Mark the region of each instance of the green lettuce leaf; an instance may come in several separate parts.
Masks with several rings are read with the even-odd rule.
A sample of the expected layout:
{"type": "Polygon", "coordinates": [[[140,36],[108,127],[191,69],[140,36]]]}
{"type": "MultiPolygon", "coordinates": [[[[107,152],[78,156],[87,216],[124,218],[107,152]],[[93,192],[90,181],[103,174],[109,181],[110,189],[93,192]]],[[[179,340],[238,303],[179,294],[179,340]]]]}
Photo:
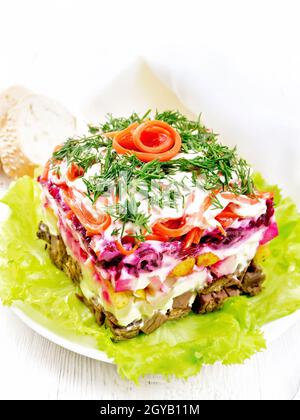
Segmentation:
{"type": "Polygon", "coordinates": [[[110,333],[107,329],[98,327],[89,311],[76,297],[76,288],[70,280],[51,263],[43,242],[36,238],[37,225],[41,219],[40,192],[38,184],[26,176],[13,184],[1,202],[10,208],[10,216],[0,227],[0,297],[4,305],[26,304],[47,319],[52,329],[92,338],[97,341],[97,346],[116,362],[119,372],[125,377],[137,382],[140,377],[147,374],[159,374],[169,377],[173,376],[184,378],[197,374],[204,364],[212,364],[219,361],[225,364],[241,363],[258,351],[265,349],[265,341],[260,329],[263,324],[287,315],[300,308],[300,218],[295,205],[290,199],[283,199],[277,187],[269,187],[258,174],[256,184],[260,190],[272,190],[276,192],[277,216],[281,236],[273,241],[269,248],[268,258],[260,257],[268,278],[264,290],[259,296],[253,298],[241,297],[230,299],[221,311],[203,316],[191,315],[182,320],[167,323],[150,336],[142,335],[135,339],[117,344],[112,343],[110,333]]]}

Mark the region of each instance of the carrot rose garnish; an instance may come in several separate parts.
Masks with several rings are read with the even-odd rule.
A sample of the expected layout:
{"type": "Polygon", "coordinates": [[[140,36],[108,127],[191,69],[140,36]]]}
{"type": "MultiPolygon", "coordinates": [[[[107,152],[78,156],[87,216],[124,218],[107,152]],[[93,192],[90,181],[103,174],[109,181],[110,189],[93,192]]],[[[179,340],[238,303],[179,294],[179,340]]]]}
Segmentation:
{"type": "Polygon", "coordinates": [[[143,162],[149,162],[154,160],[165,161],[171,160],[174,157],[180,152],[182,144],[181,138],[178,132],[173,129],[170,125],[162,121],[147,121],[141,124],[135,123],[131,125],[126,129],[116,134],[114,132],[113,147],[120,154],[133,154],[137,156],[137,158],[143,162]]]}

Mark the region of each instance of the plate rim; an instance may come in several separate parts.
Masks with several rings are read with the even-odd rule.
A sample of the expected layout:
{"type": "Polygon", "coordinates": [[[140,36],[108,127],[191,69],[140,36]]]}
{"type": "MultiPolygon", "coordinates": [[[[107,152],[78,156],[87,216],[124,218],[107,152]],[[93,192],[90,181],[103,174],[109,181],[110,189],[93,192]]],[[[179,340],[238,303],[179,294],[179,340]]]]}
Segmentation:
{"type": "MultiPolygon", "coordinates": [[[[32,317],[30,316],[20,307],[12,306],[11,310],[21,321],[33,331],[49,341],[59,346],[72,352],[91,359],[103,362],[109,364],[115,364],[113,360],[108,357],[105,352],[76,342],[53,331],[40,323],[32,317]]],[[[83,336],[78,335],[78,339],[79,338],[83,336]]]]}
{"type": "MultiPolygon", "coordinates": [[[[14,306],[10,308],[14,314],[26,325],[33,331],[49,341],[67,350],[85,357],[108,364],[117,365],[111,358],[109,358],[105,352],[79,343],[52,330],[43,325],[24,311],[21,306],[14,306]]],[[[271,322],[263,326],[262,330],[266,339],[267,347],[274,342],[281,336],[295,325],[300,319],[300,310],[299,310],[287,316],[271,322]]],[[[78,335],[78,342],[82,336],[78,335]]]]}

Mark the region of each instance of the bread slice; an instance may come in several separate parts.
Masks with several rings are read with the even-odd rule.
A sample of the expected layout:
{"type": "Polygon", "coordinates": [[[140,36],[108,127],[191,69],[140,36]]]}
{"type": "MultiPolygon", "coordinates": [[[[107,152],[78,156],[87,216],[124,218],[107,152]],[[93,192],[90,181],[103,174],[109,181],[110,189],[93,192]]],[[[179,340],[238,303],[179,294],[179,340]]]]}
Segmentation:
{"type": "Polygon", "coordinates": [[[29,94],[20,99],[14,106],[7,111],[5,119],[0,132],[0,154],[3,167],[6,174],[14,179],[24,175],[28,175],[32,176],[36,167],[45,164],[51,155],[55,146],[64,142],[67,138],[75,135],[77,130],[76,118],[71,115],[65,108],[52,99],[42,96],[33,94],[29,94]]]}
{"type": "Polygon", "coordinates": [[[22,86],[14,85],[16,86],[12,86],[0,94],[0,128],[3,124],[3,120],[4,120],[8,111],[13,107],[23,98],[31,94],[31,91],[22,86]]]}
{"type": "MultiPolygon", "coordinates": [[[[31,93],[29,90],[22,86],[15,85],[10,87],[0,94],[0,133],[6,123],[6,118],[8,110],[15,106],[18,102],[20,100],[31,93]]],[[[1,159],[0,162],[0,170],[2,165],[1,164],[1,159]]],[[[0,160],[1,158],[1,153],[0,155],[0,160]]],[[[1,147],[0,145],[0,149],[1,151],[1,147]]]]}

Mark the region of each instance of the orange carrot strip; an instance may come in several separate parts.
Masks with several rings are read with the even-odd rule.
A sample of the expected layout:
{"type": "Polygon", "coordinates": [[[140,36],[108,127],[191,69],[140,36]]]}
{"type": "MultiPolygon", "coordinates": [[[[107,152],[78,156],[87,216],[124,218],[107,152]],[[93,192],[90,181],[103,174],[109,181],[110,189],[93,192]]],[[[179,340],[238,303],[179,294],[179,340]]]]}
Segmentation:
{"type": "Polygon", "coordinates": [[[168,236],[161,235],[155,234],[150,234],[145,237],[146,241],[156,241],[165,242],[169,240],[168,236]]]}
{"type": "Polygon", "coordinates": [[[248,204],[253,205],[258,203],[258,201],[256,198],[252,198],[247,196],[243,196],[237,195],[233,193],[228,192],[224,192],[222,193],[221,194],[222,198],[234,201],[237,201],[244,204],[248,204]]]}
{"type": "Polygon", "coordinates": [[[111,217],[107,214],[100,214],[96,217],[87,210],[81,203],[77,203],[70,189],[65,189],[64,194],[64,198],[66,202],[86,230],[89,236],[102,234],[111,224],[111,217]]]}
{"type": "Polygon", "coordinates": [[[259,199],[263,199],[267,200],[270,199],[274,199],[275,195],[275,193],[273,192],[257,192],[259,191],[255,192],[255,197],[257,197],[259,199]]]}
{"type": "Polygon", "coordinates": [[[76,163],[72,162],[67,171],[67,177],[69,181],[74,181],[78,178],[84,175],[84,171],[83,168],[79,167],[76,163]]]}
{"type": "Polygon", "coordinates": [[[120,241],[116,241],[116,246],[119,251],[122,255],[128,256],[133,254],[139,246],[139,244],[137,244],[130,250],[125,249],[121,243],[120,241]]]}
{"type": "Polygon", "coordinates": [[[170,222],[174,221],[176,220],[171,220],[163,222],[159,222],[154,225],[152,229],[155,235],[156,233],[161,234],[167,236],[171,238],[177,238],[182,236],[188,233],[192,228],[192,226],[188,225],[185,223],[181,226],[173,228],[166,225],[170,222]]]}
{"type": "Polygon", "coordinates": [[[196,227],[192,229],[186,236],[183,243],[183,249],[188,249],[193,244],[199,244],[200,241],[203,235],[203,232],[205,232],[198,227],[196,227]]]}

